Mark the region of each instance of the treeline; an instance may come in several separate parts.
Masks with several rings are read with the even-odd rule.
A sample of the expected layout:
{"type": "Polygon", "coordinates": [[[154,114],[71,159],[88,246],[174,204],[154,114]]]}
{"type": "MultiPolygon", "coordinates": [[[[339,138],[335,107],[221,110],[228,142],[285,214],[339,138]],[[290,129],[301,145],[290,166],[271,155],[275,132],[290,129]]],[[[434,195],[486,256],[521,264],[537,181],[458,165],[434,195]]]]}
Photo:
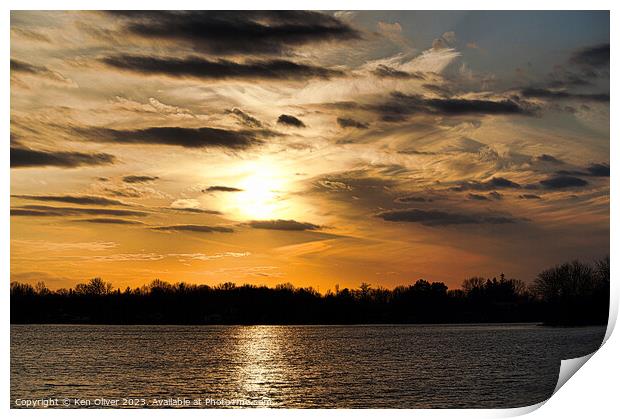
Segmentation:
{"type": "Polygon", "coordinates": [[[215,286],[186,284],[182,282],[173,284],[158,280],[138,288],[114,289],[112,285],[98,278],[70,289],[49,290],[42,281],[34,286],[17,282],[11,282],[11,323],[81,323],[104,324],[338,324],[371,323],[458,323],[481,322],[543,322],[550,325],[576,325],[607,324],[609,304],[609,257],[589,265],[576,261],[556,266],[540,273],[530,286],[519,280],[506,278],[502,273],[498,279],[470,278],[464,281],[460,289],[450,290],[444,283],[419,280],[410,286],[399,286],[391,290],[363,283],[356,289],[342,288],[322,294],[311,288],[297,288],[288,283],[272,287],[226,283],[215,286]]]}

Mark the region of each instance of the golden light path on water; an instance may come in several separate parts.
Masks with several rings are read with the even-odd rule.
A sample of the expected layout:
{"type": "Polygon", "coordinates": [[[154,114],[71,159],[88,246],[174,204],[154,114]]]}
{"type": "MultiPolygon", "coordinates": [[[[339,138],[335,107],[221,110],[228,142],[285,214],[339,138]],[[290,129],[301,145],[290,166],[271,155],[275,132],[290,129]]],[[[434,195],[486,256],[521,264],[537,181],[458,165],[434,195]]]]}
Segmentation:
{"type": "Polygon", "coordinates": [[[276,404],[274,396],[281,393],[280,387],[291,380],[289,372],[290,368],[287,363],[282,344],[286,330],[276,326],[253,326],[238,329],[237,341],[238,346],[235,352],[239,367],[236,377],[240,386],[240,393],[243,398],[265,406],[276,404]]]}

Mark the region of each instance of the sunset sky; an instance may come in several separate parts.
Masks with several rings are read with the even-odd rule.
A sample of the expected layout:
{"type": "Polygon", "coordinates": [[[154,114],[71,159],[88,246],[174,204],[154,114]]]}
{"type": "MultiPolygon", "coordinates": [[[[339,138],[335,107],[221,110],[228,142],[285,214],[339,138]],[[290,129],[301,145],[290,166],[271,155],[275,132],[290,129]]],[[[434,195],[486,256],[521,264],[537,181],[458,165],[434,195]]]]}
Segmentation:
{"type": "Polygon", "coordinates": [[[530,282],[540,270],[575,257],[587,261],[609,254],[609,12],[41,12],[11,12],[11,280],[32,283],[42,280],[51,288],[72,287],[97,275],[121,288],[139,286],[155,279],[210,284],[229,282],[273,285],[286,282],[325,290],[365,283],[391,288],[423,278],[456,287],[468,276],[504,274],[530,282]]]}

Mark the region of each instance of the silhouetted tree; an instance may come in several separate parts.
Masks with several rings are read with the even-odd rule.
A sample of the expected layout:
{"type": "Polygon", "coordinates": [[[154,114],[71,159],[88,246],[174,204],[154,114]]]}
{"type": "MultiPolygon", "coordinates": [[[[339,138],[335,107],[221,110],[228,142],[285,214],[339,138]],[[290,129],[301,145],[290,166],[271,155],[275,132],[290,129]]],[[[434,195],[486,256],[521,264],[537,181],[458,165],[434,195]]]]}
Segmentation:
{"type": "Polygon", "coordinates": [[[75,288],[75,292],[79,294],[89,295],[93,296],[97,296],[106,295],[110,293],[112,289],[112,283],[104,282],[101,278],[97,277],[92,279],[86,284],[77,284],[75,288]]]}
{"type": "Polygon", "coordinates": [[[113,290],[112,284],[95,277],[86,284],[77,284],[74,290],[60,289],[52,292],[42,281],[33,286],[11,281],[11,323],[59,323],[168,324],[297,324],[402,323],[492,322],[539,321],[555,325],[605,324],[608,315],[609,295],[609,257],[590,265],[574,261],[540,272],[529,292],[522,281],[507,278],[503,273],[497,278],[472,277],[464,281],[461,289],[449,290],[443,282],[430,282],[422,278],[410,285],[398,286],[391,290],[380,287],[375,288],[364,282],[356,289],[335,287],[336,292],[328,292],[323,295],[311,287],[297,288],[290,283],[280,284],[272,288],[247,284],[239,286],[231,282],[222,283],[214,287],[180,282],[172,284],[158,279],[140,287],[113,290]]]}
{"type": "Polygon", "coordinates": [[[546,303],[546,319],[549,324],[581,324],[598,323],[608,315],[609,295],[609,261],[601,260],[596,262],[595,267],[576,261],[555,266],[540,273],[534,283],[532,289],[536,297],[546,303]]]}

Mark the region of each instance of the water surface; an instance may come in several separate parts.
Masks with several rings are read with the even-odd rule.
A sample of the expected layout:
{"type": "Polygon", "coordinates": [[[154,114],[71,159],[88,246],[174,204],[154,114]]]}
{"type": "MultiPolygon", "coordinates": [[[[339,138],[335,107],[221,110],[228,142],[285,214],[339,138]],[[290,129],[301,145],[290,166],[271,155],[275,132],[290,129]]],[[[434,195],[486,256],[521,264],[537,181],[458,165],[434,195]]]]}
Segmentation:
{"type": "Polygon", "coordinates": [[[549,397],[556,385],[561,359],[581,357],[600,347],[605,331],[603,327],[575,328],[551,328],[528,324],[513,325],[382,325],[360,326],[110,326],[88,325],[11,325],[11,406],[18,399],[48,398],[94,400],[144,399],[147,407],[154,401],[170,398],[207,399],[238,406],[238,399],[249,405],[278,407],[353,408],[399,408],[518,407],[537,403],[549,397]]]}

